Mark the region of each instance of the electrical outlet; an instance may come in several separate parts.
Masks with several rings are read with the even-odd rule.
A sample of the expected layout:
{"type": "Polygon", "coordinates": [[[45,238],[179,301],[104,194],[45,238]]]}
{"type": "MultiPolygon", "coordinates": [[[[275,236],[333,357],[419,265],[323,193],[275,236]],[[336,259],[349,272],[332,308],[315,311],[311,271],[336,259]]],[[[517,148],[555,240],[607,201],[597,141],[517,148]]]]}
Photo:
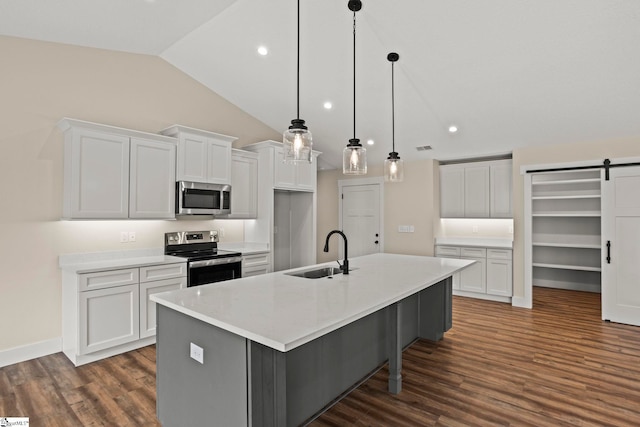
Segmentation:
{"type": "Polygon", "coordinates": [[[128,232],[128,238],[129,242],[135,242],[136,240],[136,232],[128,232]]]}
{"type": "Polygon", "coordinates": [[[476,225],[475,224],[472,228],[472,232],[474,233],[478,233],[478,226],[476,225]]]}
{"type": "Polygon", "coordinates": [[[120,234],[120,242],[123,243],[127,243],[129,240],[129,236],[127,232],[123,231],[120,234]]]}
{"type": "Polygon", "coordinates": [[[193,343],[190,343],[190,357],[195,360],[202,364],[204,363],[203,359],[204,355],[204,351],[203,348],[193,343]]]}
{"type": "Polygon", "coordinates": [[[513,234],[514,230],[513,231],[513,227],[511,224],[508,229],[510,234],[513,234]]]}

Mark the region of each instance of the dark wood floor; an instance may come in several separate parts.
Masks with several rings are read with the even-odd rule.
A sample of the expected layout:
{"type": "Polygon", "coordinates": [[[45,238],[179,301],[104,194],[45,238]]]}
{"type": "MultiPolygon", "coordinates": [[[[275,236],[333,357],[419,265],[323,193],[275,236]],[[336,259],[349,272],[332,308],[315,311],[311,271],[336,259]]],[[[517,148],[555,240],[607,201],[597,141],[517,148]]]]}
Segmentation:
{"type": "MultiPolygon", "coordinates": [[[[640,328],[601,322],[600,317],[600,299],[598,294],[534,288],[534,310],[517,309],[504,304],[454,297],[454,327],[440,343],[416,342],[403,355],[403,392],[395,396],[386,391],[386,367],[380,371],[311,424],[316,427],[331,426],[473,426],[640,426],[640,328]]],[[[0,369],[0,416],[29,416],[32,426],[112,426],[159,425],[155,415],[155,348],[151,346],[98,362],[76,368],[60,353],[0,369]]]]}

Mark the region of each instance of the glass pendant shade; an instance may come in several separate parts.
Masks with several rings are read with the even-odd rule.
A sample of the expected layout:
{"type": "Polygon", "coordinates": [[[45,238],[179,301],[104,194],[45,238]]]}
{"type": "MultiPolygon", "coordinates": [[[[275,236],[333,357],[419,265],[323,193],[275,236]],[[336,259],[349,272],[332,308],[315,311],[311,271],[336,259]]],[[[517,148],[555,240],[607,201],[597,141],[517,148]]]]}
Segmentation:
{"type": "Polygon", "coordinates": [[[283,134],[284,162],[288,163],[303,162],[312,162],[312,135],[304,124],[304,120],[294,119],[291,126],[283,134]]]}
{"type": "Polygon", "coordinates": [[[403,179],[404,169],[403,164],[403,160],[399,158],[398,153],[393,152],[389,154],[389,156],[384,163],[384,176],[386,182],[401,182],[403,179]]]}
{"type": "Polygon", "coordinates": [[[389,157],[384,161],[384,174],[386,182],[399,182],[403,181],[404,173],[404,168],[403,161],[395,150],[395,104],[394,100],[395,96],[394,83],[394,63],[399,60],[399,55],[394,52],[388,54],[387,59],[392,63],[392,140],[392,152],[389,153],[389,157]]]}
{"type": "Polygon", "coordinates": [[[343,151],[343,174],[348,175],[363,175],[367,173],[367,166],[366,149],[360,144],[358,139],[351,139],[343,151]]]}

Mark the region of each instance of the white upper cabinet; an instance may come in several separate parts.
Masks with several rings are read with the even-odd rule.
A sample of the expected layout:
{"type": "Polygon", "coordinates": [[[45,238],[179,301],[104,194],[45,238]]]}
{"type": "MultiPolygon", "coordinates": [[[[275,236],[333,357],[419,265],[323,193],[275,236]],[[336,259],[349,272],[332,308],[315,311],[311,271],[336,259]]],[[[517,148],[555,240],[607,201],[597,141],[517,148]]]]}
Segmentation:
{"type": "Polygon", "coordinates": [[[490,216],[493,218],[513,218],[512,199],[512,184],[513,180],[512,173],[512,160],[493,161],[490,167],[490,216]]]}
{"type": "Polygon", "coordinates": [[[301,191],[315,191],[316,187],[317,166],[315,162],[317,161],[317,153],[313,154],[314,163],[303,162],[293,163],[283,162],[283,148],[275,147],[274,170],[274,187],[278,189],[301,191]]]}
{"type": "Polygon", "coordinates": [[[474,218],[489,218],[489,166],[485,165],[467,166],[464,171],[465,175],[465,189],[464,191],[465,217],[474,218]]]}
{"type": "Polygon", "coordinates": [[[226,218],[251,219],[257,218],[258,192],[258,155],[255,153],[237,149],[232,149],[231,184],[232,188],[231,197],[231,213],[226,218]]]}
{"type": "Polygon", "coordinates": [[[175,152],[176,142],[173,138],[77,120],[64,118],[58,125],[65,132],[64,158],[64,184],[63,219],[74,219],[174,218],[173,198],[174,188],[175,152]]]}
{"type": "Polygon", "coordinates": [[[512,185],[511,160],[492,161],[455,164],[440,166],[440,212],[442,218],[512,218],[512,185]]]}
{"type": "Polygon", "coordinates": [[[460,167],[446,166],[440,166],[440,203],[441,217],[446,218],[451,218],[464,217],[464,196],[465,192],[464,169],[460,167]]]}
{"type": "Polygon", "coordinates": [[[131,138],[130,145],[130,171],[129,194],[129,218],[166,219],[175,218],[175,169],[176,147],[174,143],[136,138],[131,138]]]}
{"type": "Polygon", "coordinates": [[[176,178],[179,181],[189,181],[206,183],[231,184],[231,156],[232,144],[237,138],[212,132],[177,125],[161,130],[160,134],[176,137],[178,141],[176,178]]]}

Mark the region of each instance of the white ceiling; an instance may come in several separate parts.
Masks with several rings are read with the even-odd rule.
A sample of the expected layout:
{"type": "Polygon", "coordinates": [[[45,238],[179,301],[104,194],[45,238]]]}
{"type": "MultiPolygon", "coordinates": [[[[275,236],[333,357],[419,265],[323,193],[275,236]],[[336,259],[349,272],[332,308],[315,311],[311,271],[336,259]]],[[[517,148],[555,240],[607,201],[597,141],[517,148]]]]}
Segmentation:
{"type": "MultiPolygon", "coordinates": [[[[370,164],[381,163],[391,149],[391,67],[385,56],[393,50],[401,55],[396,67],[396,149],[404,159],[435,158],[441,160],[508,153],[517,147],[597,140],[640,135],[640,54],[640,0],[363,0],[363,9],[357,13],[357,138],[375,140],[375,146],[367,147],[370,164]],[[458,134],[449,134],[446,127],[453,123],[460,127],[458,134]],[[417,152],[415,146],[432,145],[433,151],[417,152]]],[[[276,130],[284,130],[296,115],[296,1],[290,0],[64,0],[5,0],[0,3],[0,34],[154,55],[158,55],[276,130]],[[266,45],[271,52],[264,58],[255,52],[259,45],[266,45]]],[[[301,0],[301,115],[314,135],[314,148],[323,152],[322,167],[340,167],[342,149],[353,135],[352,13],[347,7],[347,0],[301,0]],[[322,107],[327,99],[335,106],[329,111],[322,107]]]]}

